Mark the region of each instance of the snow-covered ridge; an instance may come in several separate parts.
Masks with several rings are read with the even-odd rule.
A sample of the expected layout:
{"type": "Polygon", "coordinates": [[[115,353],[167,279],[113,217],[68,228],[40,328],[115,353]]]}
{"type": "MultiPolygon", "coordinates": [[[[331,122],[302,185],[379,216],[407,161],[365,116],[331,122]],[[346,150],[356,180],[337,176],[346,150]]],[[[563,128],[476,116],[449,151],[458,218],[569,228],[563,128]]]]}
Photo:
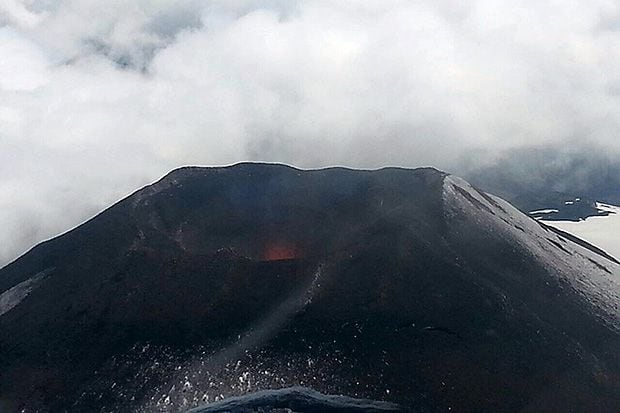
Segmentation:
{"type": "Polygon", "coordinates": [[[587,248],[587,243],[579,245],[568,238],[523,213],[504,200],[478,190],[462,179],[454,176],[447,176],[444,181],[443,193],[444,213],[450,230],[459,231],[459,220],[465,219],[473,222],[475,228],[501,237],[528,250],[534,257],[547,266],[550,274],[567,282],[588,302],[605,313],[605,319],[620,330],[620,265],[596,252],[595,248],[587,248]]]}

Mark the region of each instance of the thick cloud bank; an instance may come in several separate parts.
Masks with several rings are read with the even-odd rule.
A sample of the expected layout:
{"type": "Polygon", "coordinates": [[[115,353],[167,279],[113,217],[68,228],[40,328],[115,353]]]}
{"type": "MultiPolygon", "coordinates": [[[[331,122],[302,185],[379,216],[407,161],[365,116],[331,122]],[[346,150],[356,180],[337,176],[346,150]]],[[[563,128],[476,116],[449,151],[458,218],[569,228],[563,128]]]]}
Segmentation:
{"type": "Polygon", "coordinates": [[[1,0],[0,11],[0,266],[36,242],[68,229],[111,202],[181,164],[225,164],[243,160],[280,161],[306,167],[340,164],[363,167],[432,164],[446,169],[465,151],[483,148],[490,154],[525,145],[589,142],[616,151],[620,119],[620,6],[616,0],[481,0],[465,2],[454,0],[305,0],[213,0],[209,1],[127,0],[1,0]]]}

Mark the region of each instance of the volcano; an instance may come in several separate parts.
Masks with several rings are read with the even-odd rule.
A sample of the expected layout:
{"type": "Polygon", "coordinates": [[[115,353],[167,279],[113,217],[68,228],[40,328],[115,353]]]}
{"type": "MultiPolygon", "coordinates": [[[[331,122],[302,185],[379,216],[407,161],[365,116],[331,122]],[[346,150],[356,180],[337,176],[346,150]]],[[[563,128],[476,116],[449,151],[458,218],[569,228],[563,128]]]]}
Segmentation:
{"type": "Polygon", "coordinates": [[[47,412],[143,412],[220,411],[218,406],[237,406],[231,411],[258,411],[260,402],[279,409],[314,412],[329,405],[330,411],[363,411],[363,407],[393,411],[432,412],[618,412],[620,396],[620,263],[587,243],[526,216],[501,199],[478,190],[460,178],[430,168],[414,169],[388,168],[372,171],[337,168],[302,170],[282,165],[245,163],[221,168],[186,167],[173,171],[158,182],[140,190],[68,233],[43,243],[0,270],[0,411],[47,412]]]}

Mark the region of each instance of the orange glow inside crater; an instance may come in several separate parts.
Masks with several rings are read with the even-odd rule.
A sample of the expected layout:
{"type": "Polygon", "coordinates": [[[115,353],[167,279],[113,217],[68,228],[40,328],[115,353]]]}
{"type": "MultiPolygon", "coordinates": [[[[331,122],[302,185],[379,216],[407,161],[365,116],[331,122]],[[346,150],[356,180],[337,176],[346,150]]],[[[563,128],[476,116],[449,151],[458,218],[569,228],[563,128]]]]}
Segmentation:
{"type": "Polygon", "coordinates": [[[300,255],[298,250],[295,246],[287,244],[281,243],[271,243],[267,245],[263,254],[263,259],[267,261],[285,260],[299,258],[300,255]]]}

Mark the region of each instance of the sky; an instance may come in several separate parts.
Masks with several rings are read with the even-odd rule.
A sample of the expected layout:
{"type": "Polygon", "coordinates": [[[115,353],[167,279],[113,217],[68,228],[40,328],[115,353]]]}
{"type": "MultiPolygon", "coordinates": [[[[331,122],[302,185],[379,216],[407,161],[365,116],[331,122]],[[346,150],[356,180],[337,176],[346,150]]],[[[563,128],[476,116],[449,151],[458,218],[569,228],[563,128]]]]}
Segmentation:
{"type": "Polygon", "coordinates": [[[517,147],[585,142],[613,153],[620,150],[616,135],[620,121],[620,3],[615,0],[364,0],[186,0],[1,0],[0,9],[0,267],[40,241],[66,231],[122,197],[181,165],[223,165],[245,160],[282,162],[302,167],[337,165],[373,168],[388,165],[412,166],[430,165],[449,170],[466,153],[482,153],[491,158],[517,147]]]}

